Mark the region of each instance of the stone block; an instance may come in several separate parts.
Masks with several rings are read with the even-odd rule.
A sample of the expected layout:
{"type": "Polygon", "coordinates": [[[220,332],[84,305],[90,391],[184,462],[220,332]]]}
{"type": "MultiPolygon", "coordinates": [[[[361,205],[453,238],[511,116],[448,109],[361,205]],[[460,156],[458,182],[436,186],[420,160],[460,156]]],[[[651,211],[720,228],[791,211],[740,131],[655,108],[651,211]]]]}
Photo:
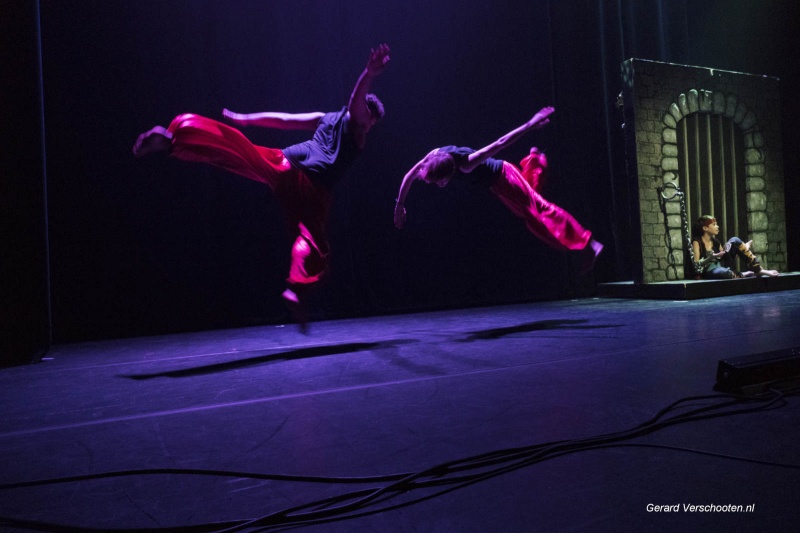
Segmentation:
{"type": "Polygon", "coordinates": [[[654,255],[655,248],[661,248],[663,245],[663,241],[660,235],[656,234],[652,235],[647,235],[645,239],[645,243],[650,249],[651,255],[654,255]]]}
{"type": "Polygon", "coordinates": [[[651,278],[651,282],[657,283],[659,282],[663,282],[667,281],[666,273],[662,271],[654,271],[650,273],[651,278]]]}
{"type": "Polygon", "coordinates": [[[765,211],[749,212],[748,215],[748,226],[751,232],[766,232],[769,226],[769,222],[767,214],[765,211]]]}
{"type": "Polygon", "coordinates": [[[732,119],[737,125],[741,125],[746,114],[748,110],[747,106],[742,102],[738,102],[734,115],[732,119]]]}
{"type": "Polygon", "coordinates": [[[670,240],[668,241],[671,246],[672,252],[677,252],[683,249],[683,242],[682,233],[680,229],[671,229],[668,234],[670,240]]]}
{"type": "Polygon", "coordinates": [[[689,115],[691,112],[689,108],[687,94],[683,93],[678,96],[677,104],[679,108],[682,115],[685,116],[689,115]]]}
{"type": "Polygon", "coordinates": [[[699,111],[699,95],[697,89],[691,89],[687,94],[686,102],[688,109],[688,113],[695,113],[699,111]]]}
{"type": "Polygon", "coordinates": [[[654,177],[652,174],[653,170],[645,165],[643,165],[641,161],[638,161],[636,169],[639,186],[643,194],[650,194],[649,188],[656,182],[654,177]]]}
{"type": "MultiPolygon", "coordinates": [[[[762,211],[766,211],[767,200],[766,195],[762,192],[750,192],[746,194],[746,202],[748,211],[755,212],[762,211]]],[[[755,229],[753,225],[751,228],[755,229]]]]}
{"type": "Polygon", "coordinates": [[[672,128],[676,128],[677,126],[677,122],[674,117],[670,114],[666,112],[663,117],[662,121],[665,126],[672,128]]]}
{"type": "Polygon", "coordinates": [[[637,151],[640,155],[641,154],[653,155],[658,153],[658,145],[648,143],[646,144],[641,144],[637,151]]]}
{"type": "Polygon", "coordinates": [[[750,178],[746,178],[746,189],[748,192],[761,191],[765,190],[765,179],[758,177],[754,177],[750,178]]]}
{"type": "Polygon", "coordinates": [[[733,118],[735,114],[738,103],[738,100],[735,95],[729,94],[726,99],[726,105],[724,115],[729,118],[733,118]]]}
{"type": "Polygon", "coordinates": [[[699,109],[703,112],[711,112],[713,109],[713,92],[709,90],[701,90],[700,93],[699,109]]]}
{"type": "Polygon", "coordinates": [[[713,96],[713,112],[716,114],[724,114],[725,110],[725,96],[723,92],[719,91],[714,91],[713,96]]]}
{"type": "MultiPolygon", "coordinates": [[[[676,159],[679,154],[678,147],[676,144],[665,143],[662,147],[662,155],[669,157],[676,157],[676,159]]],[[[666,128],[664,131],[667,132],[666,128]]]]}
{"type": "Polygon", "coordinates": [[[762,254],[768,250],[769,244],[767,233],[759,231],[755,231],[750,234],[750,238],[753,242],[751,249],[755,254],[762,254]]]}
{"type": "Polygon", "coordinates": [[[742,130],[746,131],[750,129],[755,125],[757,120],[754,112],[751,110],[745,114],[740,126],[742,130]]]}
{"type": "Polygon", "coordinates": [[[679,122],[684,118],[684,114],[681,111],[679,107],[676,103],[672,103],[669,108],[669,112],[677,122],[679,122]]]}
{"type": "Polygon", "coordinates": [[[747,164],[756,164],[764,162],[764,155],[762,151],[758,149],[754,148],[745,149],[745,160],[747,164]]]}
{"type": "Polygon", "coordinates": [[[763,148],[764,144],[763,134],[757,131],[748,133],[743,136],[744,144],[745,148],[763,148]]]}
{"type": "Polygon", "coordinates": [[[660,175],[661,160],[659,154],[652,155],[643,155],[641,159],[643,164],[652,167],[651,171],[652,175],[660,175]]]}
{"type": "Polygon", "coordinates": [[[766,173],[766,168],[764,164],[745,164],[745,177],[764,177],[766,173]]]}
{"type": "MultiPolygon", "coordinates": [[[[672,228],[681,228],[682,226],[680,215],[674,214],[676,215],[667,215],[667,227],[672,228]]],[[[678,231],[678,235],[680,239],[680,231],[678,231]]]]}
{"type": "Polygon", "coordinates": [[[657,211],[653,212],[648,211],[643,213],[641,219],[643,224],[659,224],[662,222],[662,218],[661,213],[657,211]]]}
{"type": "MultiPolygon", "coordinates": [[[[651,203],[650,208],[651,206],[651,211],[655,213],[658,213],[661,218],[661,216],[662,212],[660,202],[659,200],[655,200],[651,203]]],[[[663,220],[660,218],[659,221],[663,220]]]]}
{"type": "Polygon", "coordinates": [[[664,157],[661,161],[661,166],[662,170],[667,171],[677,171],[679,168],[679,162],[677,157],[664,157]]]}

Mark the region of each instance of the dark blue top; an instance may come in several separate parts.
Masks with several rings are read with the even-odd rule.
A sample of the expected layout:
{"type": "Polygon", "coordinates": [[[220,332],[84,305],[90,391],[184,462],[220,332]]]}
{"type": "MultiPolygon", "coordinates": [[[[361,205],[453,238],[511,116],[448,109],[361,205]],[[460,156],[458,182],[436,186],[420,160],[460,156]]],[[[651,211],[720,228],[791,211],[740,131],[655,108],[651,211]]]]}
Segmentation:
{"type": "Polygon", "coordinates": [[[292,166],[301,170],[313,181],[321,184],[328,188],[332,188],[343,176],[346,170],[361,152],[350,128],[350,122],[346,106],[339,111],[325,114],[320,120],[312,139],[283,149],[284,154],[292,166]]]}
{"type": "Polygon", "coordinates": [[[496,181],[498,175],[502,174],[503,166],[503,161],[498,159],[489,158],[480,164],[471,172],[466,174],[457,170],[459,167],[467,164],[469,155],[475,152],[475,150],[467,147],[458,147],[450,145],[438,148],[441,151],[450,154],[454,159],[456,166],[455,178],[464,181],[474,184],[489,187],[496,181]]]}
{"type": "MultiPolygon", "coordinates": [[[[692,239],[698,242],[700,250],[700,258],[695,258],[695,261],[699,262],[705,259],[714,253],[719,253],[722,249],[722,243],[716,238],[712,238],[712,251],[707,250],[701,239],[692,239]]],[[[722,266],[718,259],[712,259],[704,264],[702,268],[703,273],[722,266]]]]}

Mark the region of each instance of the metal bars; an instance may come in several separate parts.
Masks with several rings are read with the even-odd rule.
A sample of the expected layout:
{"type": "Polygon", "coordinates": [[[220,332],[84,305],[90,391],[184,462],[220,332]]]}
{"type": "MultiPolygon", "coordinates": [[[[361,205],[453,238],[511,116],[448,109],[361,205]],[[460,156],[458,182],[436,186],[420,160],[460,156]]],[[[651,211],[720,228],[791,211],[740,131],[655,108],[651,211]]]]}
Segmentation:
{"type": "Polygon", "coordinates": [[[677,126],[679,157],[679,185],[685,196],[688,223],[691,224],[701,216],[706,214],[716,217],[721,229],[720,239],[738,236],[747,241],[747,216],[745,195],[743,135],[731,119],[724,116],[707,113],[694,113],[683,118],[677,126]]]}

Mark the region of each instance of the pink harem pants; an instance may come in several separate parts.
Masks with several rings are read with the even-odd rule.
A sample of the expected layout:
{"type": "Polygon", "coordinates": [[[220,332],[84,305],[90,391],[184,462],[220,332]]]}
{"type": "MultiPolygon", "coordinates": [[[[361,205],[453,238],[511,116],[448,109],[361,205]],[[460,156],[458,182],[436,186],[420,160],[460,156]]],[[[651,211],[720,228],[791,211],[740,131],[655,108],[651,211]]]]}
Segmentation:
{"type": "Polygon", "coordinates": [[[291,264],[287,282],[293,289],[306,288],[318,282],[326,274],[328,249],[325,230],[331,199],[329,191],[317,186],[301,171],[291,166],[281,150],[254,145],[238,130],[212,119],[192,114],[183,114],[176,117],[169,126],[168,131],[173,135],[171,155],[183,161],[207,163],[247,178],[264,183],[270,188],[283,208],[290,227],[297,229],[291,253],[291,264]]]}
{"type": "Polygon", "coordinates": [[[490,188],[491,192],[517,216],[523,219],[529,231],[551,247],[560,250],[580,250],[586,247],[591,239],[592,233],[580,225],[575,218],[566,211],[543,198],[529,183],[517,167],[504,160],[502,173],[490,188]]]}

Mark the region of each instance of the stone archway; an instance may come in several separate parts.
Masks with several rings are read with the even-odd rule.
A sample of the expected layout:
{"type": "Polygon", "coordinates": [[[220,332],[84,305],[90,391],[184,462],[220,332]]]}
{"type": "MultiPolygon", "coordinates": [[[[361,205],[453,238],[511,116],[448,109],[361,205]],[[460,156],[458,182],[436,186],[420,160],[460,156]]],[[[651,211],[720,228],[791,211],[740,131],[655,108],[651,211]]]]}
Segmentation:
{"type": "MultiPolygon", "coordinates": [[[[764,137],[760,130],[755,112],[735,95],[719,91],[692,89],[681,94],[667,106],[662,119],[663,127],[661,137],[661,188],[679,186],[679,152],[677,126],[682,119],[694,113],[704,113],[723,116],[730,119],[743,134],[745,151],[744,156],[746,203],[748,231],[747,239],[753,239],[753,249],[757,253],[768,251],[769,243],[767,230],[769,226],[765,177],[766,173],[764,137]]],[[[667,271],[667,279],[682,279],[686,238],[683,226],[680,197],[673,197],[665,202],[666,241],[671,264],[667,271]]]]}
{"type": "Polygon", "coordinates": [[[670,281],[667,277],[683,279],[683,249],[678,245],[680,271],[677,276],[671,270],[667,239],[680,244],[682,238],[680,201],[671,201],[662,206],[660,191],[668,184],[679,184],[678,175],[683,167],[683,160],[679,163],[678,141],[682,117],[702,113],[718,115],[709,118],[727,122],[740,139],[741,149],[735,156],[742,170],[735,178],[737,183],[743,182],[743,228],[739,227],[740,237],[754,240],[754,249],[768,269],[785,270],[787,261],[786,216],[781,128],[780,80],[774,77],[653,61],[633,58],[623,62],[624,135],[626,148],[626,171],[630,181],[630,229],[627,233],[634,251],[630,258],[634,284],[670,281]]]}

